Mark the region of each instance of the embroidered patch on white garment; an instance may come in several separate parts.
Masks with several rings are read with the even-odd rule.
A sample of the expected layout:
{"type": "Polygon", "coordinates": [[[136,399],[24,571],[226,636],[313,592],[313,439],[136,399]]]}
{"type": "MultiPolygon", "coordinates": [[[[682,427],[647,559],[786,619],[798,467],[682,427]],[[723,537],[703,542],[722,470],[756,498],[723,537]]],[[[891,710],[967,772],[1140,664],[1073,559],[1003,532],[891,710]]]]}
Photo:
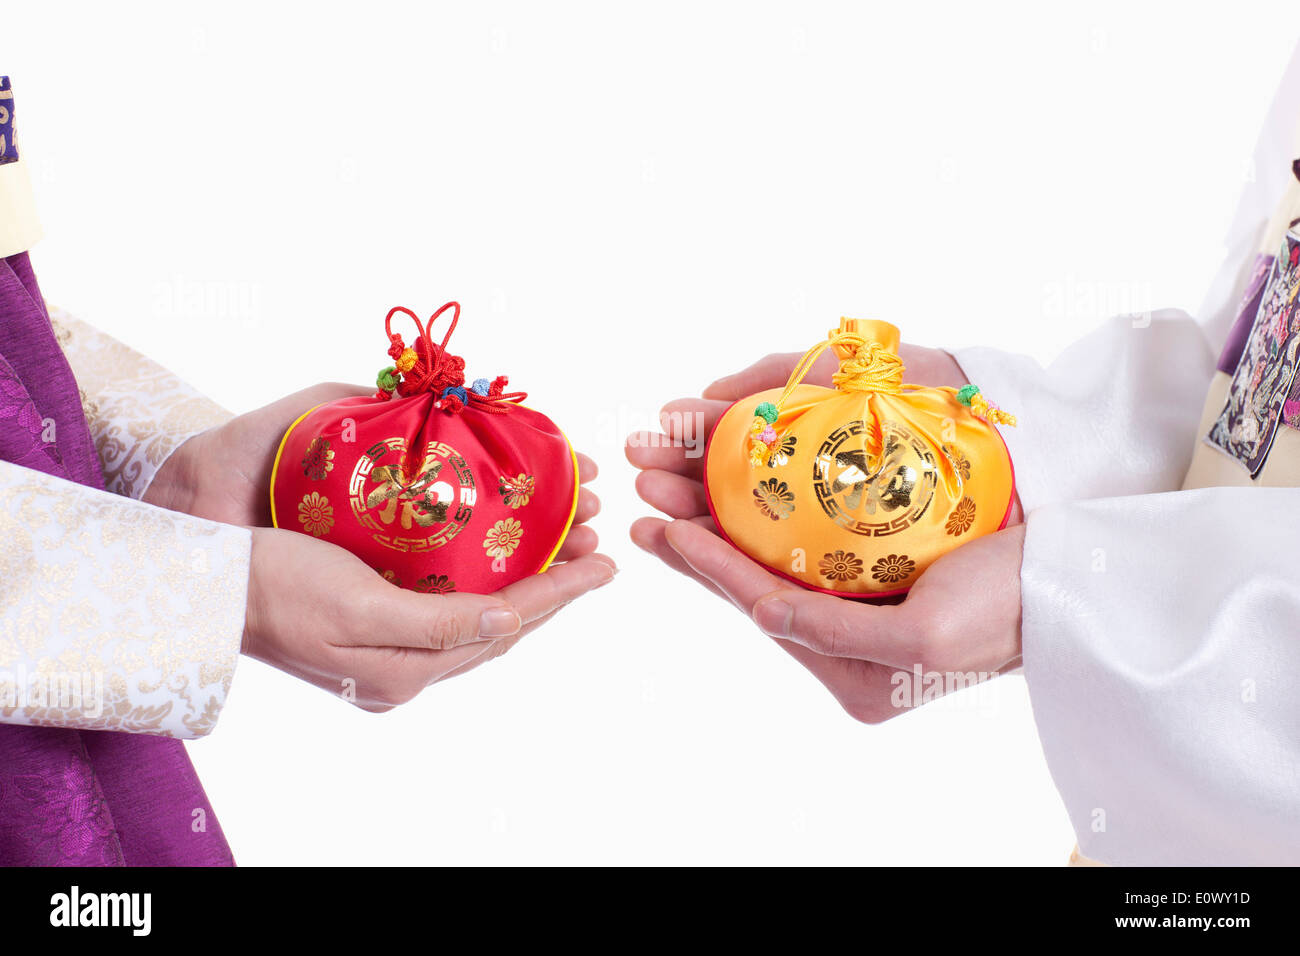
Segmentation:
{"type": "Polygon", "coordinates": [[[1300,291],[1300,236],[1288,231],[1275,260],[1247,341],[1232,376],[1224,408],[1204,440],[1236,460],[1254,476],[1264,467],[1278,427],[1292,410],[1288,408],[1296,378],[1297,354],[1300,349],[1300,311],[1297,296],[1300,291]]]}

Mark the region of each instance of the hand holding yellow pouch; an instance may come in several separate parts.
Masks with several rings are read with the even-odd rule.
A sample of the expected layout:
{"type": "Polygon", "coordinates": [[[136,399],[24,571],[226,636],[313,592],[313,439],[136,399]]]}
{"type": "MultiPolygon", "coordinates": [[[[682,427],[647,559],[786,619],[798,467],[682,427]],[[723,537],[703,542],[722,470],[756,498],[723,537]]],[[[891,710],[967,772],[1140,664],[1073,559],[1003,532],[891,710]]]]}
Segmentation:
{"type": "Polygon", "coordinates": [[[804,587],[846,597],[882,597],[905,592],[932,562],[961,544],[1005,527],[1015,495],[1013,466],[996,424],[1015,425],[1015,418],[992,404],[972,384],[959,389],[904,384],[897,327],[882,321],[841,319],[840,326],[805,354],[783,389],[771,389],[740,400],[725,412],[711,437],[705,460],[705,485],[712,514],[724,537],[757,562],[804,587]],[[805,375],[825,348],[833,348],[841,363],[832,388],[802,384],[805,375]]]}

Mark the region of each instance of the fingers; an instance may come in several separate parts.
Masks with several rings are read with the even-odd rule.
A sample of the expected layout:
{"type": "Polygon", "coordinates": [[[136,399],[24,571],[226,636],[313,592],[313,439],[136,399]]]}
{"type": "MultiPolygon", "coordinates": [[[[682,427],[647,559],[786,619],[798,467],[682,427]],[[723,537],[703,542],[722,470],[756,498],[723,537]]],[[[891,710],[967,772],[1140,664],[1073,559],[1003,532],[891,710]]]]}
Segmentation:
{"type": "Polygon", "coordinates": [[[582,524],[590,520],[599,513],[601,506],[600,500],[595,493],[584,487],[579,489],[574,521],[575,524],[582,524]]]}
{"type": "Polygon", "coordinates": [[[720,378],[705,388],[702,394],[706,398],[734,401],[761,390],[783,386],[799,358],[798,353],[781,353],[768,355],[740,371],[720,378]]]}
{"type": "Polygon", "coordinates": [[[718,527],[711,515],[693,516],[687,520],[701,528],[716,536],[720,536],[720,532],[718,527]]]}
{"type": "MultiPolygon", "coordinates": [[[[483,645],[473,645],[474,649],[483,648],[475,656],[449,670],[444,671],[437,679],[439,681],[460,675],[504,655],[525,637],[546,624],[558,615],[565,605],[559,606],[526,623],[519,633],[511,637],[493,641],[483,645]]],[[[598,557],[612,565],[614,563],[604,555],[598,557]]]]}
{"type": "Polygon", "coordinates": [[[240,417],[267,422],[269,426],[278,432],[282,432],[306,410],[336,400],[374,394],[375,388],[334,382],[314,385],[283,397],[264,407],[240,417]]]}
{"type": "Polygon", "coordinates": [[[1009,527],[1024,524],[1024,512],[1018,492],[1016,492],[1008,510],[1007,525],[1009,527]]]}
{"type": "Polygon", "coordinates": [[[699,482],[667,471],[649,470],[638,473],[635,484],[638,495],[649,505],[673,518],[690,518],[710,514],[704,486],[699,482]]]}
{"type": "Polygon", "coordinates": [[[611,580],[616,570],[613,561],[604,555],[588,555],[510,585],[493,595],[421,595],[394,589],[396,594],[410,596],[428,612],[431,607],[436,612],[434,628],[439,637],[427,641],[443,640],[444,648],[418,646],[412,641],[402,646],[393,634],[385,637],[386,646],[365,646],[346,648],[362,662],[356,667],[358,704],[367,710],[382,711],[409,701],[425,687],[478,666],[505,653],[527,633],[536,628],[577,597],[611,580]],[[464,638],[475,630],[469,607],[482,602],[491,604],[482,621],[497,613],[510,626],[490,627],[480,623],[476,637],[464,638]]]}
{"type": "MultiPolygon", "coordinates": [[[[465,644],[477,644],[518,635],[523,625],[541,616],[539,600],[551,600],[556,608],[611,579],[616,570],[612,560],[593,553],[599,542],[596,532],[582,525],[600,512],[599,498],[587,488],[579,488],[575,521],[554,560],[564,565],[551,567],[545,574],[524,580],[492,595],[451,594],[437,597],[435,610],[427,596],[398,591],[402,625],[383,628],[384,637],[368,643],[447,651],[465,644]],[[523,605],[512,604],[511,597],[520,597],[530,603],[523,605]],[[538,578],[546,579],[545,584],[535,583],[538,578]]],[[[585,455],[578,455],[580,481],[589,481],[598,473],[595,463],[585,455]]]]}
{"type": "Polygon", "coordinates": [[[344,398],[374,395],[376,386],[363,386],[347,383],[329,382],[315,385],[302,390],[284,400],[290,405],[290,411],[295,404],[299,409],[295,416],[302,414],[302,410],[344,398]]]}
{"type": "Polygon", "coordinates": [[[474,645],[475,649],[483,646],[483,650],[470,660],[442,673],[437,679],[438,682],[463,674],[505,654],[525,637],[546,624],[557,616],[564,609],[560,607],[529,623],[515,636],[490,642],[484,645],[474,645]]]}
{"type": "Polygon", "coordinates": [[[634,543],[643,550],[657,557],[667,565],[682,574],[694,579],[717,596],[728,599],[726,595],[708,579],[697,573],[686,561],[667,541],[665,531],[669,523],[659,518],[645,517],[634,522],[630,530],[630,535],[634,543]]]}
{"type": "Polygon", "coordinates": [[[359,639],[351,642],[355,646],[383,646],[444,651],[463,645],[511,636],[519,631],[524,623],[520,612],[501,597],[457,592],[444,595],[427,595],[392,587],[381,581],[382,598],[370,600],[366,616],[369,626],[359,639]]]}
{"type": "Polygon", "coordinates": [[[791,641],[823,656],[871,661],[909,670],[918,661],[923,651],[904,605],[876,605],[783,586],[780,591],[762,596],[753,606],[753,620],[769,636],[791,641]]]}
{"type": "MultiPolygon", "coordinates": [[[[703,398],[733,402],[759,391],[785,386],[791,372],[801,357],[802,353],[780,353],[766,356],[744,370],[716,380],[703,391],[703,398]]],[[[828,385],[838,362],[834,354],[829,349],[818,358],[805,380],[810,384],[828,385]]]]}
{"type": "Polygon", "coordinates": [[[554,558],[554,562],[568,562],[592,553],[598,545],[599,539],[595,531],[583,526],[601,511],[601,503],[599,498],[591,489],[582,486],[594,479],[598,473],[598,467],[590,457],[577,452],[579,486],[573,522],[563,543],[554,558]]]}
{"type": "MultiPolygon", "coordinates": [[[[702,392],[704,398],[733,402],[759,391],[784,387],[803,353],[777,353],[762,358],[744,370],[716,380],[702,392]]],[[[900,348],[900,354],[908,371],[908,381],[930,385],[951,385],[958,388],[967,382],[957,362],[947,353],[940,350],[903,344],[900,348]]],[[[810,384],[829,385],[840,360],[828,349],[816,361],[804,381],[810,384]]]]}
{"type": "Polygon", "coordinates": [[[554,560],[557,563],[570,561],[594,552],[599,542],[597,532],[584,525],[576,525],[571,527],[563,543],[554,560]]]}
{"type": "Polygon", "coordinates": [[[505,654],[523,635],[522,631],[521,634],[513,638],[490,642],[481,646],[481,650],[472,658],[439,673],[427,686],[461,675],[505,654]]]}
{"type": "Polygon", "coordinates": [[[510,638],[463,645],[442,651],[403,647],[371,647],[349,648],[354,656],[352,671],[355,676],[355,705],[371,712],[385,712],[410,701],[430,685],[477,664],[491,654],[495,646],[510,638]]]}
{"type": "Polygon", "coordinates": [[[376,389],[342,383],[320,383],[284,397],[258,410],[248,413],[235,420],[249,423],[248,428],[241,432],[254,447],[273,461],[280,439],[292,423],[307,410],[334,401],[373,394],[376,389]]]}
{"type": "Polygon", "coordinates": [[[625,447],[625,456],[632,465],[640,470],[655,469],[672,472],[696,480],[702,479],[704,470],[704,445],[689,449],[673,442],[667,436],[659,432],[639,431],[628,436],[625,447]]]}
{"type": "MultiPolygon", "coordinates": [[[[458,637],[475,629],[468,607],[483,601],[492,605],[482,617],[499,614],[510,626],[486,627],[480,624],[476,638],[448,642],[444,648],[414,646],[365,647],[352,649],[368,656],[386,655],[379,664],[372,663],[364,669],[373,673],[374,691],[363,694],[367,709],[383,710],[412,699],[422,688],[479,665],[504,653],[525,635],[574,599],[612,580],[617,569],[611,558],[594,553],[557,566],[505,587],[493,595],[419,595],[412,592],[397,591],[438,612],[435,627],[458,637]]],[[[387,643],[395,646],[400,642],[389,639],[387,643]]]]}
{"type": "Polygon", "coordinates": [[[536,621],[580,596],[611,581],[618,570],[613,560],[604,554],[589,554],[563,564],[554,565],[542,574],[533,575],[504,588],[493,595],[516,610],[524,625],[536,621]]]}
{"type": "Polygon", "coordinates": [[[632,433],[626,441],[625,454],[631,464],[640,469],[652,468],[670,471],[697,479],[702,476],[704,456],[709,436],[730,403],[689,398],[672,401],[659,412],[662,432],[640,431],[632,433]]]}
{"type": "Polygon", "coordinates": [[[905,365],[907,381],[928,386],[947,386],[955,388],[968,384],[968,380],[954,357],[944,350],[902,343],[898,353],[905,365]]]}
{"type": "Polygon", "coordinates": [[[660,424],[665,434],[672,442],[702,453],[708,438],[722,416],[733,403],[692,398],[672,400],[662,408],[659,415],[660,424]]]}
{"type": "Polygon", "coordinates": [[[416,681],[408,696],[412,698],[420,691],[455,674],[472,668],[503,653],[523,636],[522,630],[514,636],[461,646],[444,651],[406,650],[407,657],[403,664],[408,673],[397,679],[405,682],[416,681]]]}
{"type": "Polygon", "coordinates": [[[746,614],[750,614],[756,602],[764,595],[787,586],[782,579],[762,568],[722,539],[694,522],[678,520],[668,525],[664,532],[668,544],[696,573],[709,582],[746,614]]]}

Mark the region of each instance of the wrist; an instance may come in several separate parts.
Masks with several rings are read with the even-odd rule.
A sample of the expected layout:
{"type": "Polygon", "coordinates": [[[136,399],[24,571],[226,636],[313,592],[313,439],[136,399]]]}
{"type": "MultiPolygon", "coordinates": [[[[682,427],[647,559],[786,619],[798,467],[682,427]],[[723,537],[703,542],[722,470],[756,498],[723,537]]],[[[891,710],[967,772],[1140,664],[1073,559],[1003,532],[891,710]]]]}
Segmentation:
{"type": "Polygon", "coordinates": [[[188,439],[168,456],[151,480],[140,500],[155,506],[178,512],[192,513],[192,507],[197,495],[198,468],[197,463],[202,457],[199,447],[200,440],[204,437],[202,433],[188,439]]]}
{"type": "Polygon", "coordinates": [[[244,627],[240,651],[244,655],[261,659],[256,652],[257,644],[257,635],[261,633],[263,613],[262,583],[264,576],[261,569],[265,559],[268,529],[251,528],[249,571],[244,627]]]}
{"type": "Polygon", "coordinates": [[[1012,550],[1012,556],[1009,569],[1011,578],[1007,583],[1007,591],[1015,595],[1015,604],[1012,616],[1013,651],[1009,661],[1003,665],[1003,670],[1018,668],[1023,664],[1023,640],[1022,627],[1023,611],[1021,581],[1021,571],[1023,563],[1026,528],[1022,522],[999,532],[1009,543],[1012,550]]]}

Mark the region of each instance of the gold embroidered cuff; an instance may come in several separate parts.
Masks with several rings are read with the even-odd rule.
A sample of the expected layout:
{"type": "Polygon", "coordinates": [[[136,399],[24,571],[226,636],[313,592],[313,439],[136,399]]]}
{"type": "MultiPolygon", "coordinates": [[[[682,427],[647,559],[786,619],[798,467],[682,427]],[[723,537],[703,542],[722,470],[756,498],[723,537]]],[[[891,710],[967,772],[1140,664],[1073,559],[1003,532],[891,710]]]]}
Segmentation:
{"type": "Polygon", "coordinates": [[[83,407],[101,463],[107,490],[132,498],[141,498],[165,460],[191,436],[228,421],[232,415],[157,363],[97,329],[56,308],[49,309],[58,338],[81,389],[83,407]]]}
{"type": "Polygon", "coordinates": [[[8,463],[0,463],[0,598],[0,722],[140,733],[189,738],[210,733],[225,701],[241,646],[247,591],[251,534],[243,529],[174,513],[8,463]]]}

